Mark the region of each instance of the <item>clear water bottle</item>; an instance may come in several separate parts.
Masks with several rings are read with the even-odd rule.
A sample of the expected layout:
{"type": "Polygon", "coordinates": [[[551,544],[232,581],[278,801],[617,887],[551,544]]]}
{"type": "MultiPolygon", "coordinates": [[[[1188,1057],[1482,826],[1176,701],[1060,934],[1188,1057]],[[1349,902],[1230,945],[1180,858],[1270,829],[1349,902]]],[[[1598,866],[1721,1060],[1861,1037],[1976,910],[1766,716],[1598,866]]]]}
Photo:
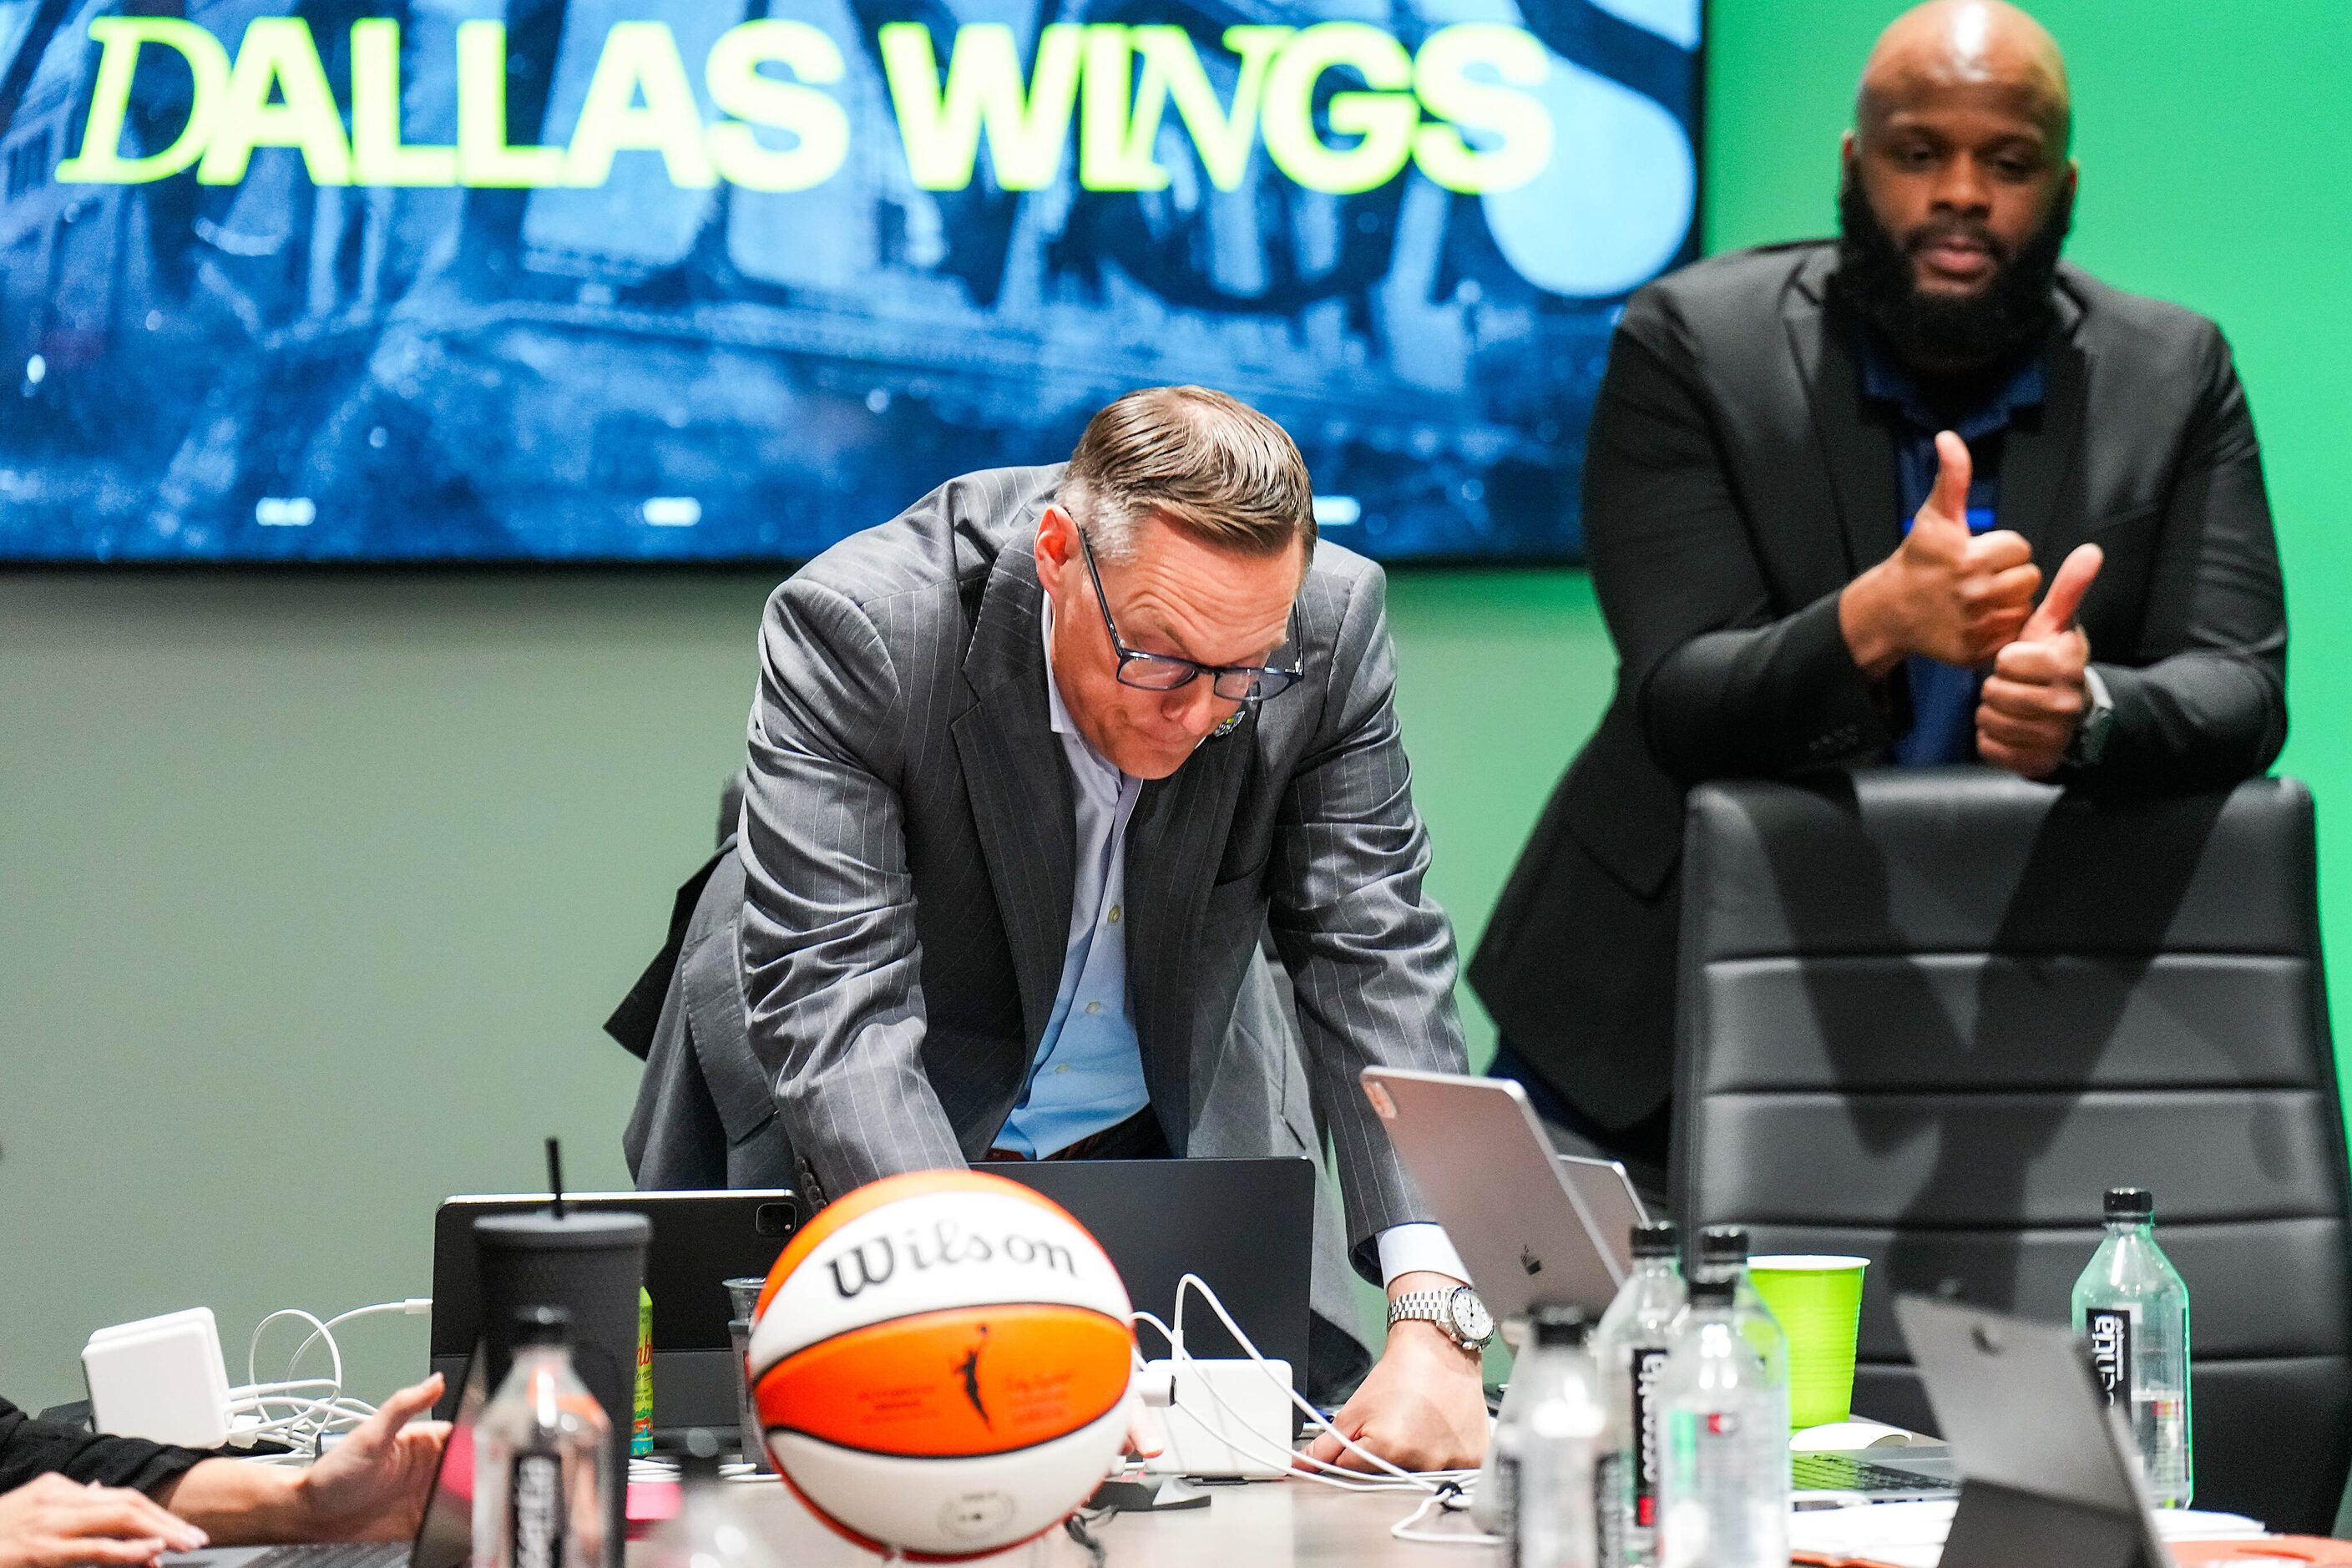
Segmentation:
{"type": "Polygon", "coordinates": [[[569,1348],[570,1316],[561,1308],[539,1307],[519,1313],[513,1366],[481,1415],[476,1429],[473,1517],[474,1568],[604,1568],[618,1560],[617,1542],[607,1542],[607,1500],[618,1480],[612,1473],[611,1426],[603,1407],[577,1376],[569,1348]]]}
{"type": "Polygon", "coordinates": [[[1764,1358],[1784,1396],[1788,1381],[1788,1345],[1785,1331],[1762,1300],[1747,1268],[1751,1241],[1744,1227],[1730,1226],[1706,1226],[1699,1237],[1698,1278],[1718,1273],[1729,1277],[1734,1283],[1736,1310],[1742,1331],[1764,1358]]]}
{"type": "Polygon", "coordinates": [[[656,1448],[679,1466],[681,1491],[677,1514],[657,1526],[645,1543],[642,1558],[631,1556],[637,1568],[783,1568],[782,1557],[770,1543],[769,1531],[743,1515],[744,1489],[727,1487],[720,1479],[721,1444],[715,1435],[700,1427],[687,1431],[678,1444],[656,1448]]]}
{"type": "Polygon", "coordinates": [[[1587,1345],[1589,1324],[1581,1312],[1567,1307],[1547,1307],[1537,1312],[1530,1352],[1514,1370],[1513,1382],[1525,1382],[1519,1419],[1496,1436],[1506,1445],[1499,1456],[1496,1476],[1505,1489],[1507,1558],[1512,1568],[1598,1568],[1598,1458],[1614,1441],[1597,1373],[1587,1345]]]}
{"type": "Polygon", "coordinates": [[[2143,1188],[2116,1188],[2105,1194],[2105,1236],[2073,1289],[2074,1328],[2087,1342],[2098,1380],[2109,1404],[2125,1406],[2142,1461],[2151,1499],[2157,1507],[2187,1508],[2193,1493],[2190,1413],[2189,1303],[2185,1284],[2153,1237],[2153,1195],[2143,1188]]]}
{"type": "Polygon", "coordinates": [[[1678,1234],[1672,1222],[1636,1225],[1632,1235],[1633,1270],[1596,1328],[1591,1343],[1618,1443],[1601,1458],[1601,1559],[1605,1568],[1653,1568],[1656,1562],[1657,1479],[1661,1453],[1659,1392],[1674,1322],[1685,1305],[1685,1292],[1676,1258],[1678,1234]]]}
{"type": "Polygon", "coordinates": [[[1778,1376],[1744,1329],[1732,1277],[1719,1272],[1690,1281],[1689,1304],[1677,1322],[1661,1385],[1665,1444],[1660,1479],[1659,1562],[1666,1568],[1786,1568],[1790,1475],[1785,1376],[1778,1376]]]}

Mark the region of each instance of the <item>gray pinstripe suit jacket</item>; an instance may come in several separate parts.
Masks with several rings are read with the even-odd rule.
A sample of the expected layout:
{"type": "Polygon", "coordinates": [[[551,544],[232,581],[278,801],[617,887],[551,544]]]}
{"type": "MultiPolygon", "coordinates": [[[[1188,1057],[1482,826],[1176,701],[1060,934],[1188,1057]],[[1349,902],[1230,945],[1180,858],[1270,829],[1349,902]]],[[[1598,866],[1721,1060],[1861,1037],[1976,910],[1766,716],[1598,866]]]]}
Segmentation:
{"type": "MultiPolygon", "coordinates": [[[[951,480],[888,523],[845,539],[778,587],[765,612],[740,850],[748,883],[741,942],[751,1037],[806,1180],[834,1194],[897,1171],[961,1164],[986,1151],[1021,1091],[1053,1004],[1065,960],[1076,850],[1071,782],[1048,721],[1034,536],[1059,468],[989,470],[951,480]]],[[[1153,1108],[1176,1153],[1296,1152],[1281,1129],[1324,1125],[1332,1137],[1358,1267],[1380,1229],[1428,1215],[1355,1082],[1365,1064],[1463,1069],[1451,927],[1422,886],[1430,854],[1391,700],[1394,667],[1379,567],[1328,543],[1318,549],[1297,605],[1307,679],[1142,792],[1129,831],[1127,934],[1131,1006],[1153,1108]],[[1296,988],[1295,1029],[1259,952],[1267,929],[1296,988]]]]}

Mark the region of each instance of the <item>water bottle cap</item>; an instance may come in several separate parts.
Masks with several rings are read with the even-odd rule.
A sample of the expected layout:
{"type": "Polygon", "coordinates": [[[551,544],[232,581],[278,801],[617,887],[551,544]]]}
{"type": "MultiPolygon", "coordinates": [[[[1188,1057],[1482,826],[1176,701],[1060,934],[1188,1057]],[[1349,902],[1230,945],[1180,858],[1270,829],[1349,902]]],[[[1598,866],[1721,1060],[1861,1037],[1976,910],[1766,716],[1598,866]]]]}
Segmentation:
{"type": "Polygon", "coordinates": [[[1734,1226],[1707,1226],[1700,1235],[1699,1256],[1701,1263],[1710,1265],[1744,1265],[1749,1254],[1749,1237],[1745,1228],[1734,1226]]]}
{"type": "Polygon", "coordinates": [[[2110,1188],[2105,1194],[2105,1211],[2109,1219],[2129,1218],[2152,1219],[2154,1209],[2152,1193],[2147,1189],[2133,1187],[2110,1188]]]}
{"type": "Polygon", "coordinates": [[[1590,1321],[1581,1310],[1571,1306],[1554,1305],[1539,1308],[1534,1316],[1535,1341],[1539,1346],[1580,1346],[1585,1342],[1590,1330],[1590,1321]]]}
{"type": "Polygon", "coordinates": [[[669,1439],[656,1441],[656,1450],[677,1462],[683,1479],[692,1480],[719,1479],[723,1449],[719,1440],[709,1430],[695,1426],[669,1439]]]}
{"type": "Polygon", "coordinates": [[[562,1306],[541,1305],[518,1309],[514,1315],[515,1342],[518,1346],[562,1345],[569,1343],[572,1320],[570,1312],[562,1306]]]}
{"type": "Polygon", "coordinates": [[[1692,1281],[1688,1289],[1688,1298],[1693,1306],[1727,1306],[1734,1300],[1735,1282],[1727,1274],[1703,1278],[1692,1281]]]}
{"type": "Polygon", "coordinates": [[[1678,1228],[1670,1221],[1639,1223],[1631,1228],[1631,1250],[1636,1259],[1673,1257],[1678,1245],[1678,1228]]]}

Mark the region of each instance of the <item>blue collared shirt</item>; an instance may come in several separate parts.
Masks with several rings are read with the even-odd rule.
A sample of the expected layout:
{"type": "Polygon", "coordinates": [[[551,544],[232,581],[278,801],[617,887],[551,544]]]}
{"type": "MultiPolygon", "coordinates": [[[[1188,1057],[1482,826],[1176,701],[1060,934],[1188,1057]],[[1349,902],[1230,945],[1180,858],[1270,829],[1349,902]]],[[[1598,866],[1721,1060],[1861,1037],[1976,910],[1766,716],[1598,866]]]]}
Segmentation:
{"type": "MultiPolygon", "coordinates": [[[[1916,381],[1874,333],[1865,331],[1861,340],[1861,381],[1864,398],[1891,405],[1897,415],[1896,455],[1901,528],[1905,532],[1933,490],[1939,466],[1934,440],[1937,431],[1949,427],[1969,445],[1973,461],[1967,519],[1973,534],[1994,528],[2000,492],[2000,457],[2004,437],[2017,411],[2043,404],[2045,382],[2042,358],[2031,355],[1981,403],[1955,420],[1939,420],[1916,381]]],[[[1914,722],[1893,744],[1894,760],[1900,765],[1916,766],[1975,761],[1975,714],[1982,672],[1915,656],[1906,660],[1914,722]]]]}
{"type": "MultiPolygon", "coordinates": [[[[1076,839],[1071,919],[1061,983],[1024,1094],[993,1141],[996,1147],[1041,1158],[1136,1115],[1150,1103],[1127,988],[1124,898],[1127,830],[1140,792],[1140,781],[1125,774],[1093,748],[1071,719],[1052,671],[1053,611],[1047,599],[1041,611],[1050,727],[1061,742],[1073,786],[1076,839]]],[[[1424,1221],[1391,1226],[1375,1238],[1385,1282],[1407,1272],[1428,1270],[1466,1282],[1469,1275],[1442,1227],[1424,1221]]]]}
{"type": "Polygon", "coordinates": [[[1129,1001],[1123,925],[1127,829],[1142,786],[1097,752],[1072,721],[1051,669],[1052,607],[1048,599],[1042,615],[1050,723],[1062,746],[1073,787],[1076,820],[1075,874],[1066,961],[1056,995],[1024,1093],[995,1140],[996,1146],[1038,1159],[1127,1120],[1150,1103],[1129,1001]]]}

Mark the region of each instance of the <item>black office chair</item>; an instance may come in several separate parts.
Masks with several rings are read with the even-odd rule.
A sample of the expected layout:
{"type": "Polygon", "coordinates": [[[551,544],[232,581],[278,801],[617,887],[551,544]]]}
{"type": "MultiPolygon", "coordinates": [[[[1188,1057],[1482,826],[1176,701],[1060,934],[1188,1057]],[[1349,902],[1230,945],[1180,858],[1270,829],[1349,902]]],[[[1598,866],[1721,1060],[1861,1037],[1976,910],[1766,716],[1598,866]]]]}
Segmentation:
{"type": "Polygon", "coordinates": [[[2102,804],[1978,769],[1865,773],[1808,788],[1761,783],[1707,784],[1690,796],[1678,1003],[1679,1103],[1673,1177],[1676,1212],[1691,1222],[1747,1224],[1759,1251],[1854,1253],[1870,1257],[1854,1400],[1859,1413],[1924,1429],[1931,1420],[1890,1310],[1895,1291],[1937,1291],[2058,1321],[2099,1236],[2103,1190],[2137,1184],[2155,1192],[2160,1239],[2191,1290],[2196,1502],[2316,1533],[2331,1527],[2352,1454],[2352,1282],[2347,1282],[2347,1174],[2317,931],[2312,798],[2297,781],[2260,779],[2222,796],[2102,804]]]}

